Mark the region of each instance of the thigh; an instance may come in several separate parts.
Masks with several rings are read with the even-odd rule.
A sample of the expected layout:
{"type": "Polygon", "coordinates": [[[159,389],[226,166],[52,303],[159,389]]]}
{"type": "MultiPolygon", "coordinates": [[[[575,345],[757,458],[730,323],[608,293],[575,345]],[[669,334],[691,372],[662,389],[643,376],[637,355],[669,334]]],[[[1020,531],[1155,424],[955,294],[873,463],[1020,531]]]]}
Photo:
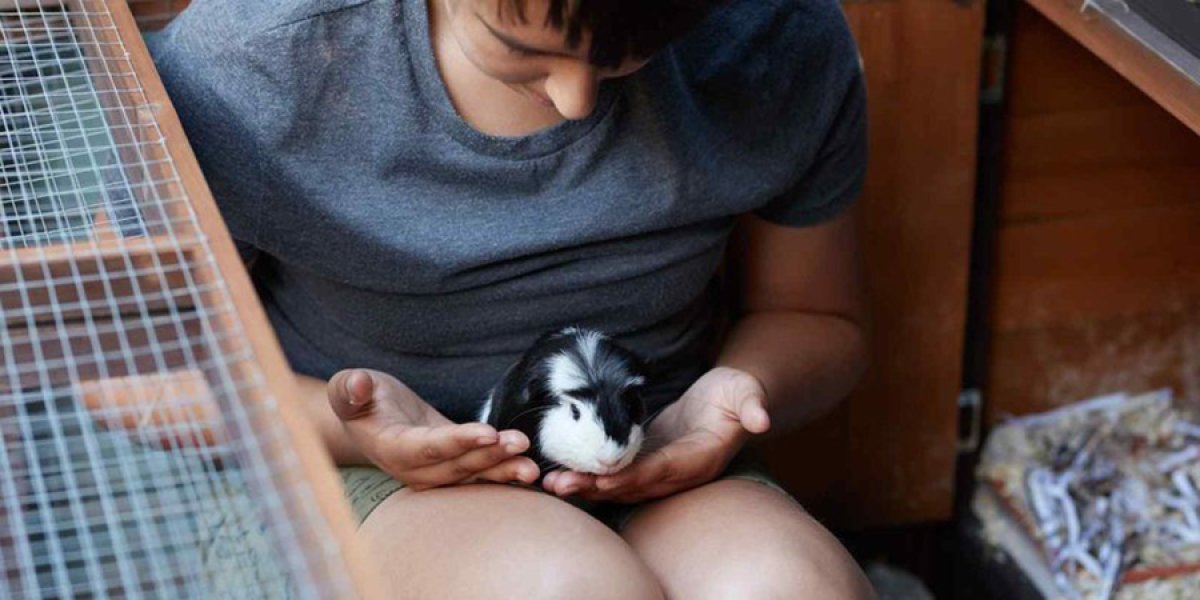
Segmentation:
{"type": "Polygon", "coordinates": [[[863,572],[837,540],[789,496],[761,482],[726,478],[643,506],[630,519],[621,534],[651,568],[669,598],[788,598],[870,598],[874,595],[863,572]]]}
{"type": "Polygon", "coordinates": [[[366,518],[358,532],[380,564],[392,598],[661,598],[661,591],[651,572],[620,537],[584,512],[552,496],[511,486],[480,484],[415,492],[406,488],[389,495],[366,518]]]}

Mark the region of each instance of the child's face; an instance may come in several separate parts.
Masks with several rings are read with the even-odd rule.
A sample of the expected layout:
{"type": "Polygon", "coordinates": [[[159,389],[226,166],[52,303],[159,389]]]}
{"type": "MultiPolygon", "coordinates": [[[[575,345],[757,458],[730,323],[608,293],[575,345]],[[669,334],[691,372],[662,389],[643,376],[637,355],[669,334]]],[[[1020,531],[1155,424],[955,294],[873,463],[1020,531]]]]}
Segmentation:
{"type": "Polygon", "coordinates": [[[600,82],[606,79],[626,76],[640,69],[648,61],[631,59],[613,69],[597,68],[589,63],[590,35],[585,31],[580,44],[574,49],[567,45],[564,32],[545,25],[549,0],[525,0],[524,22],[516,18],[512,7],[507,0],[443,0],[450,16],[447,28],[471,63],[485,75],[503,83],[534,102],[557,111],[566,119],[581,119],[589,115],[594,108],[600,82]]]}

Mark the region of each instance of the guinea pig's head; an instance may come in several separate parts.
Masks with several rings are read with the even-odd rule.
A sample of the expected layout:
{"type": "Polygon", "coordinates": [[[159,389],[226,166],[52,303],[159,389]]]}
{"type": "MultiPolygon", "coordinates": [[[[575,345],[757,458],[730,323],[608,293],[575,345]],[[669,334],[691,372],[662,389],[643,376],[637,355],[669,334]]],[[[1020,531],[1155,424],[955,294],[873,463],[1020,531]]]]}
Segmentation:
{"type": "Polygon", "coordinates": [[[541,453],[546,459],[575,471],[599,474],[613,474],[632,462],[641,448],[644,438],[643,424],[647,415],[641,393],[646,381],[645,366],[636,355],[598,331],[568,328],[551,335],[547,342],[552,349],[539,363],[540,382],[549,408],[542,414],[537,441],[541,453]]]}

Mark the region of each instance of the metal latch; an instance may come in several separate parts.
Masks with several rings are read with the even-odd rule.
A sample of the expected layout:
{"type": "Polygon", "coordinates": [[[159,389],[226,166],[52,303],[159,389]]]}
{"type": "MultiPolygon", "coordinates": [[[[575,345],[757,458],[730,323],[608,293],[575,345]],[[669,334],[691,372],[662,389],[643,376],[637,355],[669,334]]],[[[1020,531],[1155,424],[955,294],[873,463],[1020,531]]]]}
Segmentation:
{"type": "Polygon", "coordinates": [[[985,104],[998,105],[1002,103],[1005,95],[1008,52],[1007,38],[1002,34],[993,34],[985,37],[983,41],[983,52],[981,82],[981,102],[985,104]]]}
{"type": "Polygon", "coordinates": [[[959,453],[972,453],[978,450],[980,444],[982,417],[982,392],[977,388],[963,390],[958,397],[958,421],[959,425],[958,446],[959,453]]]}

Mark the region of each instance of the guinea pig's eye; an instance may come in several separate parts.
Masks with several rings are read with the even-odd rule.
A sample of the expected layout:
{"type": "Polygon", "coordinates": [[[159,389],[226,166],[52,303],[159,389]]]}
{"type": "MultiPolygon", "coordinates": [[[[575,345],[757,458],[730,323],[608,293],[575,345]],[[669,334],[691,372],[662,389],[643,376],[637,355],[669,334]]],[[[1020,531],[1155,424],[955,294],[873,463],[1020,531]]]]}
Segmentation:
{"type": "Polygon", "coordinates": [[[576,405],[572,404],[570,407],[572,412],[573,420],[577,421],[581,418],[581,414],[579,409],[576,405]]]}

